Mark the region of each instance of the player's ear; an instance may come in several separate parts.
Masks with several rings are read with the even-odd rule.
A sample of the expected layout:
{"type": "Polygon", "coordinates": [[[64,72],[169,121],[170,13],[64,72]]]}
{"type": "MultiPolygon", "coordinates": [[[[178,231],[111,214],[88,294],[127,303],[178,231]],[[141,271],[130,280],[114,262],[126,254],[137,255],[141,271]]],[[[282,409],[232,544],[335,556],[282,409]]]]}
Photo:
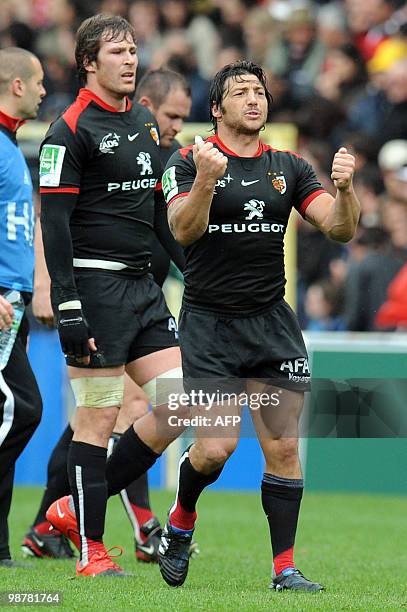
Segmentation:
{"type": "Polygon", "coordinates": [[[83,65],[87,73],[95,73],[96,71],[96,61],[90,61],[88,57],[85,57],[83,61],[83,65]]]}
{"type": "Polygon", "coordinates": [[[147,108],[148,108],[153,115],[156,110],[149,96],[143,95],[145,96],[141,96],[138,100],[139,103],[147,108]]]}
{"type": "Polygon", "coordinates": [[[20,78],[15,78],[11,83],[11,90],[14,95],[18,97],[22,97],[24,94],[25,90],[25,86],[24,81],[20,78]]]}
{"type": "Polygon", "coordinates": [[[216,119],[220,119],[222,116],[222,114],[220,108],[217,104],[213,103],[212,106],[212,114],[216,119]]]}

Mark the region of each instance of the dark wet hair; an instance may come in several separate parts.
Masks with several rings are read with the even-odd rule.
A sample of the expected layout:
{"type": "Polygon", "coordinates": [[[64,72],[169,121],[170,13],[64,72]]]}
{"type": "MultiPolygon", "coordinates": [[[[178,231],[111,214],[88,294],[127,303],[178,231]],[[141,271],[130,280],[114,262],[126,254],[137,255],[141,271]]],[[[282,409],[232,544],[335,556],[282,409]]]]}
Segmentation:
{"type": "Polygon", "coordinates": [[[212,114],[212,105],[220,107],[223,100],[227,92],[226,83],[229,78],[235,79],[240,76],[250,74],[256,76],[264,89],[269,108],[272,102],[272,97],[269,89],[268,91],[266,74],[260,66],[251,61],[241,60],[224,66],[214,77],[211,84],[209,95],[209,111],[211,119],[215,132],[217,128],[217,119],[212,114]]]}
{"type": "Polygon", "coordinates": [[[124,40],[129,33],[136,44],[136,35],[133,27],[127,20],[120,16],[98,14],[83,21],[78,30],[77,35],[75,51],[75,56],[79,80],[85,84],[87,80],[87,72],[85,68],[85,63],[96,61],[102,41],[107,41],[124,40]]]}
{"type": "Polygon", "coordinates": [[[148,71],[141,79],[137,86],[135,96],[137,100],[144,96],[148,96],[156,109],[161,106],[170,92],[174,90],[180,89],[189,97],[191,97],[191,89],[185,78],[179,73],[166,68],[160,68],[160,69],[148,71]]]}

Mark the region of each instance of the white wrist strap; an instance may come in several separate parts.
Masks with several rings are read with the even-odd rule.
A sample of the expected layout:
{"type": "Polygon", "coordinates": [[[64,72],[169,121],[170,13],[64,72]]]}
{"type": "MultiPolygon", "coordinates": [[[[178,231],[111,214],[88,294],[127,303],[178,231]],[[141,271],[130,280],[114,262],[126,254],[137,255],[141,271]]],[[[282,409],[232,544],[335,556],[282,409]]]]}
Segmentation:
{"type": "Polygon", "coordinates": [[[80,300],[73,300],[62,303],[58,306],[58,310],[61,311],[76,309],[80,310],[82,306],[80,300]]]}

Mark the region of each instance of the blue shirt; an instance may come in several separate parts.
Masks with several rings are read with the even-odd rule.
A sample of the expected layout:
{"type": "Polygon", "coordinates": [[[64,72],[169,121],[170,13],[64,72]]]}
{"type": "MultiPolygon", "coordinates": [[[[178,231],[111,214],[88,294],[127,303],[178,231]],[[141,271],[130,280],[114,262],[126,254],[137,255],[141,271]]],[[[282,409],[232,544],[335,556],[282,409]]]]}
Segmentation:
{"type": "Polygon", "coordinates": [[[12,120],[7,122],[7,116],[0,112],[0,287],[12,288],[21,291],[32,292],[33,286],[34,258],[34,212],[32,192],[33,188],[29,168],[15,139],[15,133],[10,127],[12,120]]]}

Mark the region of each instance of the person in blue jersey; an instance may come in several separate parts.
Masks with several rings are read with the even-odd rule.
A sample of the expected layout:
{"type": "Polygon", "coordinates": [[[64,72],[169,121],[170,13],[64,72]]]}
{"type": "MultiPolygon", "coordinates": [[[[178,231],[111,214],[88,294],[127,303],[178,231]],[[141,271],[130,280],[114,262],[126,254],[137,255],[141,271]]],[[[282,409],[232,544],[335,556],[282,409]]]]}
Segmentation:
{"type": "MultiPolygon", "coordinates": [[[[0,340],[11,327],[15,314],[7,296],[11,289],[19,292],[26,306],[30,302],[33,285],[34,255],[33,239],[34,235],[34,213],[31,178],[27,164],[17,143],[16,132],[22,123],[37,116],[39,106],[46,93],[43,84],[43,70],[37,57],[25,50],[17,48],[0,49],[0,340]]],[[[23,316],[12,350],[6,364],[0,372],[0,568],[12,568],[21,564],[11,559],[9,545],[8,518],[11,502],[15,463],[40,422],[42,410],[41,396],[26,354],[26,343],[28,332],[27,319],[23,316]]]]}

